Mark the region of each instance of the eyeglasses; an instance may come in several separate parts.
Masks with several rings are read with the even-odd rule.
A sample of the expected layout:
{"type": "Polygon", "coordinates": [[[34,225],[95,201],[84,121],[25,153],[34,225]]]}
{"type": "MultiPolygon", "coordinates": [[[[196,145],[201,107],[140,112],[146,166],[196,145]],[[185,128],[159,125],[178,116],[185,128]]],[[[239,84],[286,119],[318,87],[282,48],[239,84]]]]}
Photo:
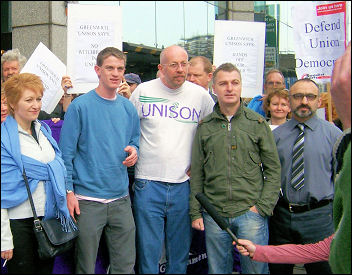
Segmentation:
{"type": "Polygon", "coordinates": [[[170,67],[170,68],[175,70],[179,68],[180,65],[182,69],[186,68],[189,64],[189,62],[180,62],[182,63],[177,63],[161,64],[169,67],[170,67]]]}
{"type": "Polygon", "coordinates": [[[284,84],[281,82],[274,82],[270,81],[265,84],[269,86],[274,86],[275,83],[277,86],[282,85],[284,84]]]}
{"type": "Polygon", "coordinates": [[[306,97],[308,101],[312,101],[316,99],[317,97],[317,95],[313,94],[308,94],[299,93],[291,95],[295,100],[303,100],[304,97],[306,97]]]}

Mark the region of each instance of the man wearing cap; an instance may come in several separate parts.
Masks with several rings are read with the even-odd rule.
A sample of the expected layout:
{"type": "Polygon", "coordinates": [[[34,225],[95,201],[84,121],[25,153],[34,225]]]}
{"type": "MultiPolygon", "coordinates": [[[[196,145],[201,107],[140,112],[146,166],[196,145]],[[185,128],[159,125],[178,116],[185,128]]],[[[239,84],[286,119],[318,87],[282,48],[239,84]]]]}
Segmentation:
{"type": "Polygon", "coordinates": [[[129,98],[138,85],[142,82],[138,74],[132,73],[128,73],[130,74],[125,74],[124,77],[126,81],[130,88],[130,92],[129,94],[125,94],[122,96],[126,96],[124,97],[129,98]]]}

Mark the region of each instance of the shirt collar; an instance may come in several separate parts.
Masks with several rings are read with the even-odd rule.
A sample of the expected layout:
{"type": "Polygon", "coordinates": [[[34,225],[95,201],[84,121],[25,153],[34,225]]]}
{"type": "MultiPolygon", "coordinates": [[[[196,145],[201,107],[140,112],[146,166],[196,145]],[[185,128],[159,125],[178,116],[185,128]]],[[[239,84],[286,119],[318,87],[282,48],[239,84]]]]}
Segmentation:
{"type": "MultiPolygon", "coordinates": [[[[308,121],[303,122],[304,125],[313,131],[315,130],[318,124],[318,118],[316,114],[314,116],[307,120],[308,121]]],[[[294,118],[293,118],[289,121],[291,121],[291,126],[293,130],[300,122],[298,121],[294,118]]]]}
{"type": "MultiPolygon", "coordinates": [[[[35,129],[37,136],[40,130],[41,125],[39,121],[38,120],[34,120],[36,121],[33,121],[34,125],[34,129],[35,129]]],[[[24,134],[30,135],[19,125],[21,124],[16,123],[18,124],[18,128],[19,132],[26,133],[24,134]]]]}

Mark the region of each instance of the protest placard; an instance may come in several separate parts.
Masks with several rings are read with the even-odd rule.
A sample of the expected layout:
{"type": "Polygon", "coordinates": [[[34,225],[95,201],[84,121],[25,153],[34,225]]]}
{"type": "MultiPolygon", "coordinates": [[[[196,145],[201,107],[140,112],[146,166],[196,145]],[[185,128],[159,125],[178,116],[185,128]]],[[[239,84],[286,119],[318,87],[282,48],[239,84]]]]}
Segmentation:
{"type": "Polygon", "coordinates": [[[60,100],[64,92],[61,87],[62,76],[66,74],[66,67],[64,63],[57,57],[41,42],[39,44],[23,68],[20,73],[32,73],[37,75],[41,78],[44,88],[44,92],[42,100],[42,110],[49,114],[52,113],[56,106],[60,100]]]}
{"type": "Polygon", "coordinates": [[[233,21],[217,20],[215,21],[214,54],[214,59],[213,64],[217,67],[222,64],[229,62],[234,64],[241,71],[242,81],[242,97],[253,97],[262,93],[263,80],[264,62],[265,36],[265,22],[259,22],[233,21]]]}
{"type": "Polygon", "coordinates": [[[85,93],[97,87],[98,85],[98,78],[94,69],[98,53],[103,49],[107,47],[115,47],[122,50],[122,16],[121,7],[117,6],[91,5],[68,4],[67,39],[67,73],[70,77],[74,88],[69,89],[67,93],[85,93]]]}
{"type": "Polygon", "coordinates": [[[318,83],[325,83],[330,82],[333,67],[336,59],[342,55],[346,47],[346,1],[337,2],[315,1],[307,1],[305,2],[300,2],[292,8],[292,15],[294,44],[296,63],[296,73],[298,79],[305,78],[309,78],[318,83]]]}

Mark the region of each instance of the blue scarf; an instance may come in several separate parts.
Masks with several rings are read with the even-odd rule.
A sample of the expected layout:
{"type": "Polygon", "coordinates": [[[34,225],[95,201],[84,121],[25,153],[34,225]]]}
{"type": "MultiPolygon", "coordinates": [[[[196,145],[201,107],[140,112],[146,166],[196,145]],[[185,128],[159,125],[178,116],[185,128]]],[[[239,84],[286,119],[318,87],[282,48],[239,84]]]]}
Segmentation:
{"type": "Polygon", "coordinates": [[[51,135],[51,130],[45,123],[41,123],[40,129],[44,135],[49,140],[55,151],[55,159],[49,163],[45,164],[34,159],[21,154],[17,122],[10,114],[5,121],[1,124],[1,208],[12,208],[22,203],[28,199],[28,195],[22,174],[25,169],[30,189],[32,193],[36,190],[39,181],[46,181],[45,190],[46,196],[44,220],[52,218],[56,218],[60,219],[64,231],[67,232],[78,229],[73,222],[68,210],[67,206],[65,186],[66,174],[66,169],[62,160],[60,151],[56,142],[51,135]]]}

